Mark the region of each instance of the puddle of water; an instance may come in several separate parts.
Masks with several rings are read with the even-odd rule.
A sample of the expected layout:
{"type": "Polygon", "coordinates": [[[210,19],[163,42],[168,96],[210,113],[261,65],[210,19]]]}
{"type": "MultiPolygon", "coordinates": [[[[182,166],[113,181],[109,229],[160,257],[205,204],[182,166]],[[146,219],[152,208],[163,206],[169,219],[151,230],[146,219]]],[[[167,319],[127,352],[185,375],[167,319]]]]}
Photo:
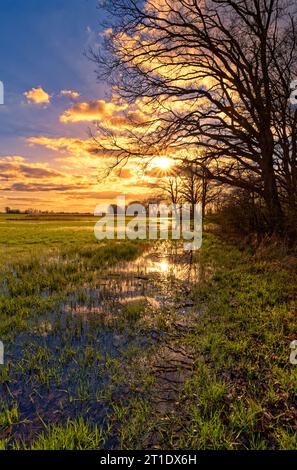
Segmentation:
{"type": "MultiPolygon", "coordinates": [[[[122,262],[100,274],[96,282],[96,286],[92,288],[84,286],[84,299],[80,300],[80,293],[74,294],[63,307],[63,312],[75,315],[88,316],[93,315],[98,316],[119,315],[124,305],[135,302],[143,302],[153,311],[171,308],[177,302],[176,295],[180,293],[187,294],[191,290],[191,285],[204,279],[209,273],[195,258],[193,252],[185,252],[181,244],[164,241],[156,244],[132,262],[122,262]]],[[[186,304],[186,308],[191,306],[186,304]]]]}
{"type": "MultiPolygon", "coordinates": [[[[111,397],[104,399],[104,392],[120,372],[119,365],[129,350],[135,348],[141,350],[150,347],[157,340],[154,329],[141,335],[128,328],[124,331],[108,324],[97,322],[103,317],[111,319],[120,318],[125,308],[133,303],[145,304],[144,318],[164,309],[170,309],[175,305],[178,289],[185,292],[189,291],[191,283],[198,282],[208,274],[193,258],[193,253],[184,252],[181,246],[168,242],[160,242],[144,253],[134,261],[121,263],[98,275],[95,287],[84,287],[83,296],[78,292],[65,302],[58,311],[49,314],[38,322],[35,332],[19,336],[15,341],[13,347],[7,349],[7,359],[14,367],[9,383],[0,383],[0,392],[3,402],[10,407],[14,402],[18,403],[21,424],[16,424],[11,427],[8,434],[28,442],[44,429],[44,423],[64,422],[69,418],[82,416],[103,427],[106,417],[111,411],[111,397]]],[[[132,394],[123,376],[112,390],[112,400],[132,394]]],[[[110,449],[116,443],[109,443],[110,449]]]]}
{"type": "Polygon", "coordinates": [[[182,245],[165,241],[158,244],[150,250],[146,252],[135,261],[125,263],[122,267],[121,264],[116,268],[118,273],[123,272],[127,274],[131,273],[135,276],[139,276],[140,279],[145,278],[148,276],[156,275],[163,280],[169,280],[171,278],[192,283],[197,281],[201,276],[201,266],[197,263],[194,262],[194,256],[193,252],[184,251],[182,245]]]}

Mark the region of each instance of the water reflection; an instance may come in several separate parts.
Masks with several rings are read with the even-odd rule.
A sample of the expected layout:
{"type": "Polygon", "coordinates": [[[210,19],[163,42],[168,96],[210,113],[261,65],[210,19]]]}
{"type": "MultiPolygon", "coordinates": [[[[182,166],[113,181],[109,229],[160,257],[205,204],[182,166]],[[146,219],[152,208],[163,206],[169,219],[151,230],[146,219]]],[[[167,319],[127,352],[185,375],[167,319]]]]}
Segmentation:
{"type": "Polygon", "coordinates": [[[198,260],[199,254],[193,252],[185,251],[182,244],[175,243],[164,241],[165,242],[156,243],[153,248],[152,248],[146,252],[135,261],[118,265],[116,270],[119,272],[132,273],[145,276],[152,275],[159,275],[164,279],[174,278],[181,281],[193,283],[197,282],[206,275],[205,270],[198,260]]]}
{"type": "Polygon", "coordinates": [[[193,284],[197,283],[209,275],[209,271],[199,261],[199,254],[185,251],[182,244],[164,241],[156,243],[135,260],[130,262],[122,262],[104,272],[99,274],[96,287],[92,288],[85,288],[87,301],[79,302],[76,296],[63,308],[67,313],[82,314],[105,314],[118,313],[123,305],[133,301],[144,301],[151,309],[155,310],[165,306],[172,305],[176,300],[177,286],[179,291],[188,292],[193,284]]]}
{"type": "MultiPolygon", "coordinates": [[[[4,383],[0,384],[0,395],[10,409],[16,401],[21,421],[6,429],[7,435],[29,442],[44,429],[44,423],[64,423],[69,417],[73,419],[82,416],[103,427],[107,416],[113,413],[113,403],[131,397],[131,389],[126,381],[121,379],[118,384],[115,379],[122,365],[129,361],[131,351],[147,350],[168,333],[165,326],[174,324],[174,328],[184,328],[193,307],[186,293],[191,289],[191,285],[203,280],[210,273],[199,261],[199,253],[184,252],[182,245],[163,241],[155,244],[134,261],[121,263],[107,271],[99,272],[92,286],[84,286],[56,310],[45,315],[29,333],[22,334],[13,342],[6,358],[18,368],[12,373],[9,390],[4,383]],[[133,322],[133,302],[145,302],[145,310],[141,309],[141,315],[135,328],[133,322]],[[125,324],[125,316],[130,307],[130,316],[125,324]],[[119,328],[123,317],[123,327],[119,328]],[[109,397],[112,389],[112,401],[109,397]]],[[[171,374],[172,362],[176,357],[162,355],[161,359],[169,365],[171,374]]],[[[117,446],[116,436],[114,441],[107,443],[108,449],[117,446]]]]}

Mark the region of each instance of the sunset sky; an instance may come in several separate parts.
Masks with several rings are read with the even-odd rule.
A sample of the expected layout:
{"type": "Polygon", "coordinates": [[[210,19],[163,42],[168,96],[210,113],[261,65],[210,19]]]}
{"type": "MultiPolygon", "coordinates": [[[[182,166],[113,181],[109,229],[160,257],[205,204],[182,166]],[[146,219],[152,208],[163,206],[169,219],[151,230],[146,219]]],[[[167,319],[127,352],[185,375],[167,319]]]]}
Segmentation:
{"type": "MultiPolygon", "coordinates": [[[[152,193],[156,177],[153,173],[145,175],[134,171],[132,166],[104,181],[98,177],[106,164],[106,156],[94,153],[94,142],[90,139],[88,131],[95,121],[109,123],[112,128],[122,127],[126,124],[122,108],[111,101],[109,90],[96,82],[95,67],[83,54],[89,47],[98,48],[105,33],[100,24],[102,13],[96,9],[97,0],[1,0],[0,11],[1,22],[0,41],[1,60],[0,78],[5,88],[5,105],[0,106],[0,212],[7,206],[21,209],[34,208],[44,210],[92,212],[97,204],[112,202],[118,194],[125,194],[131,200],[144,198],[152,193]]],[[[128,112],[141,114],[135,109],[128,112]]]]}

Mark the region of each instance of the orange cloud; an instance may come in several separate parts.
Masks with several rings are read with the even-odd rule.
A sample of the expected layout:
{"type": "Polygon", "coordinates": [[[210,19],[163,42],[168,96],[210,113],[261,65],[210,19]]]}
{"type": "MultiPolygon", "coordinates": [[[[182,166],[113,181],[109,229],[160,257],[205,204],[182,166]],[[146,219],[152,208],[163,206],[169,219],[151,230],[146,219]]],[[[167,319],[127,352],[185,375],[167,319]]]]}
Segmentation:
{"type": "Polygon", "coordinates": [[[68,199],[90,199],[95,201],[100,200],[108,201],[109,203],[116,202],[116,197],[125,195],[127,201],[140,200],[144,200],[153,195],[145,193],[141,194],[138,192],[126,193],[122,191],[94,191],[90,192],[71,193],[73,192],[66,193],[68,199]]]}
{"type": "Polygon", "coordinates": [[[61,173],[53,169],[48,168],[44,165],[31,164],[26,162],[25,163],[4,161],[0,161],[0,180],[7,180],[12,178],[23,177],[35,178],[39,179],[43,178],[58,177],[63,175],[61,173]]]}
{"type": "Polygon", "coordinates": [[[125,179],[131,179],[133,176],[132,171],[128,168],[121,168],[116,170],[115,171],[115,175],[120,178],[125,179]]]}
{"type": "Polygon", "coordinates": [[[39,88],[33,88],[30,90],[24,93],[24,95],[29,103],[40,104],[49,104],[50,102],[51,96],[41,87],[37,87],[39,88]]]}
{"type": "Polygon", "coordinates": [[[96,101],[83,102],[77,103],[71,108],[65,111],[60,117],[60,121],[64,123],[72,122],[91,121],[99,121],[105,118],[109,118],[113,116],[117,112],[122,111],[126,106],[115,105],[114,103],[103,100],[94,100],[96,101]]]}
{"type": "Polygon", "coordinates": [[[69,98],[74,100],[80,97],[80,93],[77,92],[72,90],[61,90],[60,95],[63,96],[69,97],[69,98]]]}
{"type": "Polygon", "coordinates": [[[12,185],[5,187],[0,190],[4,191],[8,191],[29,192],[46,192],[51,191],[62,192],[72,190],[81,190],[82,186],[81,185],[67,184],[60,184],[60,185],[49,183],[33,183],[31,182],[25,183],[19,182],[21,183],[13,183],[12,185]]]}
{"type": "MultiPolygon", "coordinates": [[[[87,168],[96,165],[102,168],[105,164],[109,166],[111,159],[114,159],[119,151],[111,149],[101,149],[93,138],[87,139],[72,138],[65,137],[51,138],[44,136],[40,136],[36,137],[31,137],[26,140],[31,145],[39,145],[47,149],[55,151],[58,154],[55,160],[61,162],[65,169],[65,165],[78,168],[79,167],[87,168]]],[[[104,144],[104,139],[100,139],[100,143],[104,144]]]]}
{"type": "Polygon", "coordinates": [[[96,100],[94,101],[88,101],[76,103],[70,108],[65,111],[60,117],[60,122],[65,123],[90,122],[96,121],[104,126],[112,129],[123,130],[132,128],[136,129],[144,125],[147,120],[147,116],[135,105],[129,105],[126,103],[117,104],[112,101],[108,102],[104,100],[96,100]]]}
{"type": "Polygon", "coordinates": [[[36,145],[40,145],[50,150],[68,152],[72,155],[77,157],[86,155],[87,154],[95,154],[97,149],[92,139],[82,139],[61,137],[59,138],[50,138],[41,136],[39,137],[32,137],[28,138],[29,144],[36,145]]]}
{"type": "Polygon", "coordinates": [[[46,164],[38,163],[31,163],[21,156],[2,156],[0,159],[0,181],[1,183],[0,190],[5,191],[39,191],[52,190],[59,191],[67,189],[88,189],[94,186],[94,180],[89,181],[89,177],[62,172],[50,167],[46,164]]]}
{"type": "MultiPolygon", "coordinates": [[[[100,164],[93,161],[92,166],[85,162],[86,158],[79,159],[84,167],[84,172],[74,171],[76,167],[71,156],[65,159],[69,165],[65,172],[65,167],[53,168],[47,163],[33,163],[23,156],[0,156],[0,205],[2,209],[13,202],[14,207],[25,209],[32,207],[43,210],[74,211],[92,212],[99,200],[108,203],[114,202],[117,196],[125,194],[127,201],[145,199],[150,196],[149,192],[153,185],[140,179],[137,174],[135,165],[115,172],[111,180],[98,180],[98,172],[101,167],[102,159],[100,164]]],[[[59,149],[71,147],[77,151],[81,144],[88,147],[91,143],[75,139],[70,140],[61,138],[52,142],[50,138],[46,145],[59,149]]],[[[57,165],[57,159],[53,160],[57,165]]]]}

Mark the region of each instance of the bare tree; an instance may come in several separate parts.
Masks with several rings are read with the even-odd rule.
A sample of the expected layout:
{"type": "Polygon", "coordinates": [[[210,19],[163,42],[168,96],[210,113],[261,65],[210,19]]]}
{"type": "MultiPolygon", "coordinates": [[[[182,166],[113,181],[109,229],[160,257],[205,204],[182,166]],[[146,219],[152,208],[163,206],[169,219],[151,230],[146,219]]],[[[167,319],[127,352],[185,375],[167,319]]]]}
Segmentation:
{"type": "Polygon", "coordinates": [[[184,167],[182,170],[186,175],[185,188],[183,193],[185,199],[194,203],[195,200],[201,203],[203,220],[206,214],[206,210],[207,206],[213,205],[218,202],[222,194],[223,190],[223,185],[219,182],[209,177],[209,173],[205,167],[196,166],[191,164],[192,165],[184,167]],[[186,196],[188,192],[188,197],[186,196]]]}
{"type": "Polygon", "coordinates": [[[175,175],[175,176],[166,177],[159,180],[157,184],[157,187],[160,191],[164,198],[169,200],[171,204],[175,205],[177,207],[180,205],[181,201],[181,182],[180,177],[175,175]]]}
{"type": "Polygon", "coordinates": [[[197,177],[190,167],[186,167],[182,172],[181,182],[182,181],[180,190],[181,196],[184,202],[187,202],[191,207],[191,212],[194,213],[195,206],[201,201],[201,181],[197,177]]]}
{"type": "MultiPolygon", "coordinates": [[[[136,0],[112,0],[104,3],[114,19],[112,32],[106,40],[104,50],[92,56],[99,66],[99,76],[109,81],[120,96],[132,104],[144,98],[149,101],[154,117],[154,126],[151,121],[141,135],[137,134],[139,153],[150,154],[157,148],[197,148],[203,150],[194,163],[204,170],[207,177],[240,188],[252,191],[265,200],[267,211],[271,226],[280,232],[283,227],[283,212],[281,195],[285,193],[287,202],[294,193],[291,203],[296,205],[296,110],[289,107],[290,83],[296,73],[296,21],[294,15],[294,2],[283,0],[164,0],[143,2],[136,0]]],[[[130,149],[121,149],[127,153],[130,149]]]]}

